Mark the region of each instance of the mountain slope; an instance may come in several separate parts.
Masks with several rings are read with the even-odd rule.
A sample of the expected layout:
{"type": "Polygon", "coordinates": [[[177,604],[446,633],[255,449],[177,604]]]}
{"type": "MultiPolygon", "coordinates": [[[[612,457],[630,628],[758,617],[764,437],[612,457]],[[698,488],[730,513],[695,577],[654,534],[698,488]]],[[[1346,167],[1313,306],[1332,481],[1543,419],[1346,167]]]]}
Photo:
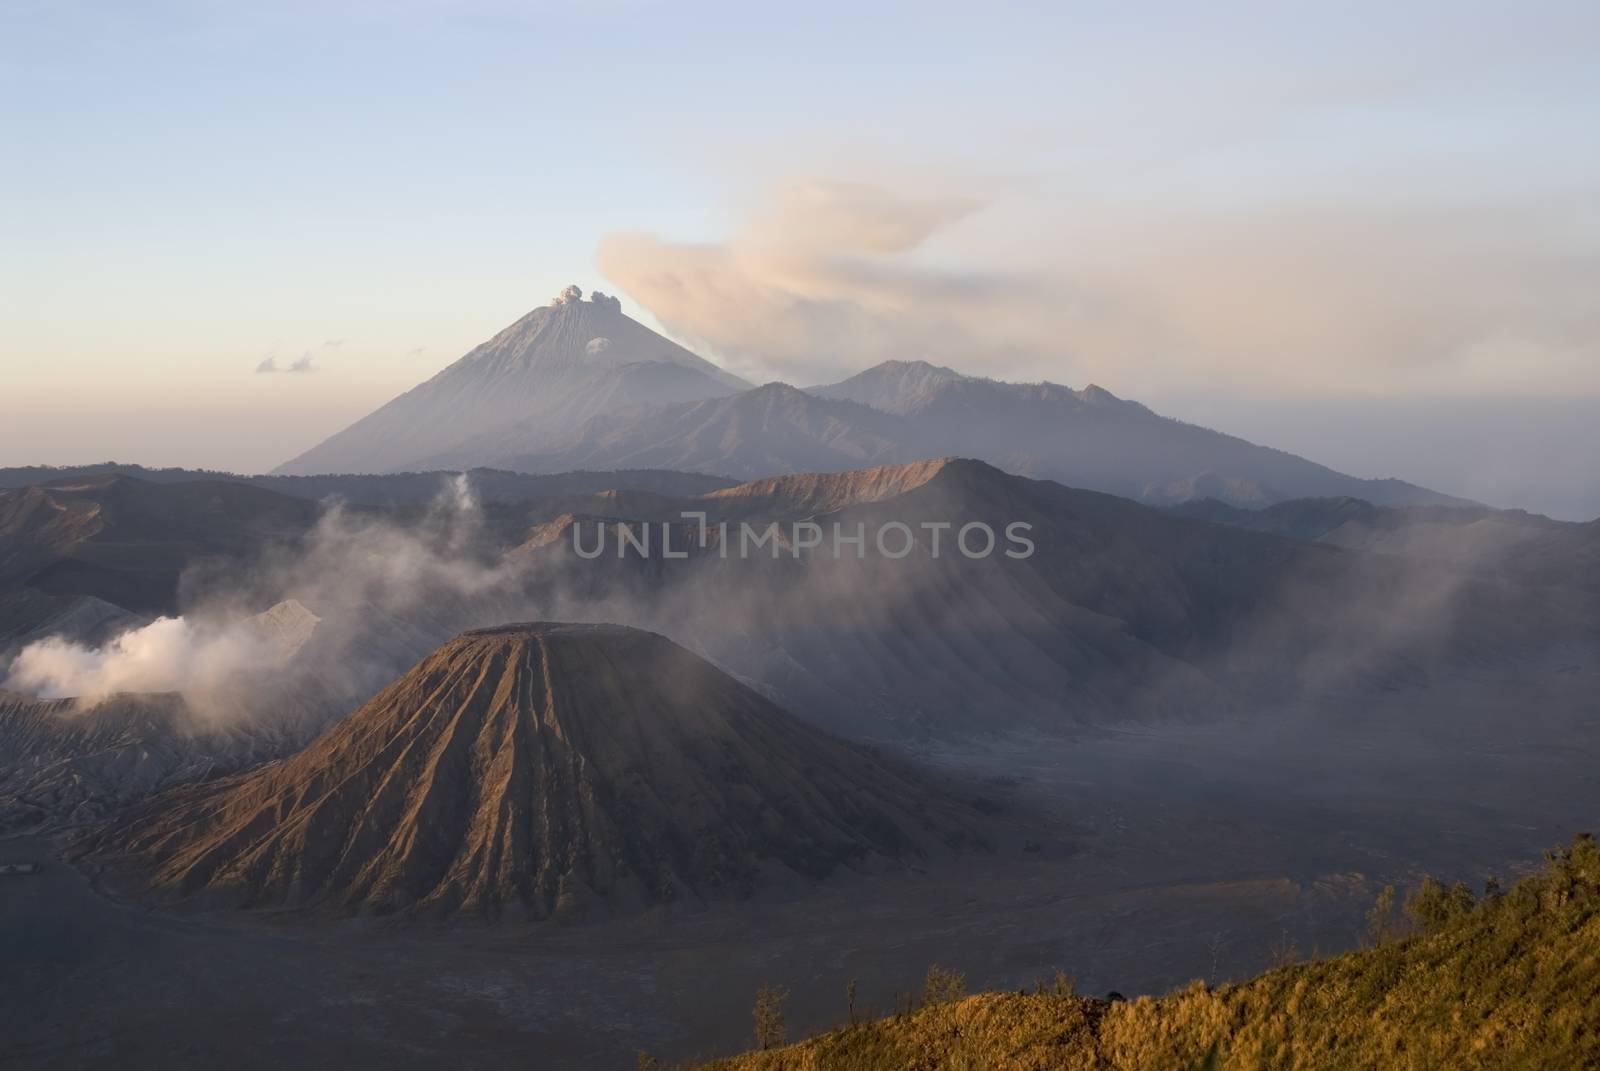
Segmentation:
{"type": "Polygon", "coordinates": [[[1368,480],[1351,477],[1287,453],[1165,417],[1093,385],[1079,392],[1053,383],[1021,384],[965,376],[922,362],[888,362],[837,384],[813,389],[819,396],[853,400],[906,416],[915,430],[908,440],[922,454],[950,454],[984,459],[1011,471],[1160,504],[1213,495],[1237,505],[1256,507],[1286,498],[1347,495],[1383,504],[1470,504],[1397,480],[1368,480]]]}
{"type": "Polygon", "coordinates": [[[738,392],[698,370],[660,361],[648,361],[595,369],[555,389],[551,405],[535,409],[535,415],[492,426],[488,431],[477,433],[448,449],[419,458],[413,466],[428,469],[464,469],[475,465],[483,459],[558,449],[569,442],[592,418],[604,426],[627,420],[627,412],[641,406],[655,407],[724,397],[738,392]]]}
{"type": "Polygon", "coordinates": [[[708,513],[720,520],[747,515],[772,516],[800,516],[874,502],[906,493],[937,477],[953,459],[939,458],[905,464],[880,466],[844,472],[791,474],[752,481],[712,491],[699,496],[708,513]]]}
{"type": "Polygon", "coordinates": [[[889,461],[911,460],[901,444],[906,435],[900,418],[851,402],[821,399],[782,383],[770,383],[750,391],[704,401],[640,407],[596,418],[582,425],[561,447],[544,453],[497,456],[496,466],[549,472],[566,468],[635,468],[637,459],[650,458],[652,465],[749,479],[783,473],[834,471],[889,461]]]}
{"type": "Polygon", "coordinates": [[[917,411],[927,404],[944,385],[968,378],[952,369],[922,361],[902,361],[892,360],[883,362],[841,382],[809,388],[807,392],[820,397],[852,401],[886,412],[906,415],[917,411]]]}
{"type": "Polygon", "coordinates": [[[1464,505],[1469,503],[1400,481],[1358,479],[1281,451],[1161,416],[1093,385],[1080,391],[1050,383],[1016,384],[972,377],[921,362],[887,362],[838,384],[802,391],[779,382],[720,398],[673,403],[667,396],[652,398],[652,404],[612,410],[579,424],[542,421],[509,435],[480,435],[459,453],[430,459],[430,463],[477,464],[538,473],[574,468],[664,467],[744,478],[840,470],[944,456],[978,458],[1008,471],[1161,505],[1212,496],[1253,508],[1304,495],[1355,495],[1378,503],[1464,505]]]}
{"type": "Polygon", "coordinates": [[[465,634],[443,646],[300,754],[241,777],[158,796],[98,839],[145,871],[155,892],[250,906],[319,906],[341,911],[514,914],[535,918],[579,912],[603,900],[617,910],[688,896],[746,892],[779,876],[820,878],[836,868],[910,857],[969,837],[962,807],[862,751],[805,726],[723,673],[659,636],[618,626],[512,625],[465,634]]]}
{"type": "Polygon", "coordinates": [[[1012,476],[978,461],[945,460],[851,472],[777,477],[629,515],[626,502],[544,522],[520,549],[534,604],[560,606],[565,617],[602,615],[670,634],[764,689],[789,709],[847,735],[947,734],[1174,716],[1215,717],[1233,710],[1367,689],[1425,688],[1466,671],[1513,694],[1527,674],[1561,673],[1576,683],[1595,671],[1600,618],[1584,592],[1526,587],[1490,570],[1466,575],[1445,564],[1355,551],[1182,518],[1110,495],[1012,476]],[[996,534],[995,552],[969,559],[954,544],[960,528],[979,522],[996,534]],[[650,522],[652,555],[619,550],[618,519],[650,522]],[[902,524],[917,538],[902,559],[879,554],[871,535],[902,524]],[[865,553],[830,543],[835,528],[869,533],[865,553]],[[817,524],[823,542],[800,553],[791,523],[817,524]],[[776,547],[752,544],[741,526],[763,532],[769,520],[781,522],[776,547]],[[1033,550],[1010,558],[1005,532],[1022,523],[1033,550]],[[693,523],[677,519],[684,509],[708,514],[706,546],[693,523]],[[662,521],[674,521],[669,543],[684,559],[663,558],[662,521]],[[604,535],[599,557],[579,558],[578,540],[591,554],[604,535]],[[933,554],[934,532],[942,532],[942,554],[933,554]]]}
{"type": "Polygon", "coordinates": [[[164,788],[230,772],[277,756],[305,741],[316,722],[314,707],[293,691],[271,691],[270,686],[251,698],[271,707],[274,721],[253,716],[261,711],[236,711],[221,697],[209,696],[204,714],[198,714],[182,696],[170,693],[118,694],[88,709],[72,699],[40,699],[0,690],[0,781],[0,836],[38,826],[74,826],[102,820],[118,806],[164,788]]]}
{"type": "Polygon", "coordinates": [[[1056,993],[992,993],[929,1004],[910,1012],[844,1027],[791,1046],[706,1064],[703,1071],[894,1071],[907,1068],[981,1067],[990,1071],[1103,1071],[1367,1068],[1437,1068],[1519,1071],[1600,1066],[1600,875],[1600,852],[1591,838],[1579,837],[1569,849],[1551,855],[1542,873],[1476,903],[1467,888],[1424,883],[1410,902],[1413,934],[1341,956],[1281,968],[1244,983],[1212,988],[1201,982],[1163,997],[1114,1002],[1056,993]]]}
{"type": "MultiPolygon", "coordinates": [[[[617,300],[598,293],[585,302],[576,287],[569,287],[550,305],[537,308],[430,379],[275,470],[277,474],[382,473],[441,466],[426,461],[443,457],[474,438],[514,424],[541,419],[563,425],[599,411],[596,407],[622,403],[666,389],[669,396],[705,397],[744,389],[748,384],[622,314],[617,300]]],[[[457,467],[472,467],[479,462],[466,461],[457,467]]]]}
{"type": "MultiPolygon", "coordinates": [[[[317,504],[237,482],[201,480],[179,483],[152,483],[126,476],[114,475],[0,491],[0,590],[19,587],[61,597],[92,596],[134,612],[169,612],[176,608],[179,579],[184,569],[203,558],[245,558],[258,554],[265,545],[304,533],[316,521],[317,504]]],[[[0,635],[9,630],[0,618],[0,635]]]]}
{"type": "Polygon", "coordinates": [[[1396,555],[1453,567],[1473,573],[1558,589],[1600,591],[1600,524],[1559,521],[1522,511],[1433,506],[1381,507],[1354,498],[1290,500],[1259,510],[1241,510],[1210,498],[1173,507],[1174,514],[1289,536],[1354,550],[1396,555]]]}

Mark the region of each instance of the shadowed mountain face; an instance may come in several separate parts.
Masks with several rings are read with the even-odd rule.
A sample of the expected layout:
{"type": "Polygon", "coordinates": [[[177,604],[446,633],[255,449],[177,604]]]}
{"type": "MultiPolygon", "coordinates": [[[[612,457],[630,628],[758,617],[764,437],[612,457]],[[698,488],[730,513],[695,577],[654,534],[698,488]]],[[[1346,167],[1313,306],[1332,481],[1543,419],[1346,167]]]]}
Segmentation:
{"type": "Polygon", "coordinates": [[[800,723],[746,687],[660,636],[618,626],[512,625],[465,634],[443,646],[301,753],[242,776],[157,797],[99,836],[98,843],[144,871],[156,893],[247,906],[546,917],[582,912],[602,901],[617,911],[682,897],[749,893],[765,881],[821,878],[836,869],[910,858],[970,840],[965,807],[865,752],[800,723]]]}
{"type": "Polygon", "coordinates": [[[841,383],[802,391],[781,382],[718,397],[704,391],[683,401],[666,387],[606,398],[639,404],[602,403],[593,384],[585,396],[571,395],[558,420],[545,415],[490,430],[425,461],[441,468],[481,465],[527,472],[553,472],[574,469],[670,468],[751,479],[783,473],[821,472],[952,455],[982,459],[1008,471],[1158,504],[1210,497],[1253,508],[1304,495],[1352,495],[1385,503],[1465,503],[1397,480],[1359,480],[1286,453],[1169,419],[1092,385],[1080,391],[1049,383],[1015,384],[971,377],[921,362],[887,362],[841,383]]]}
{"type": "Polygon", "coordinates": [[[852,401],[886,412],[902,415],[910,415],[934,403],[940,393],[950,385],[969,378],[950,368],[921,361],[886,361],[838,383],[810,388],[807,392],[819,397],[852,401]]]}
{"type": "Polygon", "coordinates": [[[638,407],[588,420],[565,440],[543,452],[497,455],[497,464],[511,469],[614,468],[634,467],[631,459],[653,458],[652,465],[750,479],[781,473],[847,470],[884,462],[908,460],[902,441],[906,430],[901,419],[855,403],[823,400],[780,382],[731,396],[681,404],[638,407]]]}
{"type": "MultiPolygon", "coordinates": [[[[303,533],[313,524],[320,509],[313,503],[236,482],[214,481],[156,484],[117,475],[0,491],[0,589],[17,588],[60,598],[94,597],[128,611],[147,613],[171,612],[177,605],[179,579],[185,568],[204,558],[245,558],[259,553],[267,544],[303,533]]],[[[11,630],[0,617],[0,635],[11,630]]]]}
{"type": "Polygon", "coordinates": [[[647,400],[672,401],[728,394],[748,387],[746,383],[622,314],[616,300],[597,293],[585,302],[572,286],[550,305],[536,309],[432,378],[276,470],[278,474],[377,473],[436,468],[471,468],[480,462],[459,459],[478,454],[507,429],[531,421],[537,435],[553,434],[599,412],[647,400]]]}
{"type": "Polygon", "coordinates": [[[670,545],[688,558],[666,560],[660,525],[679,512],[663,506],[652,514],[653,555],[618,552],[621,508],[604,517],[565,516],[537,527],[523,549],[538,604],[560,606],[563,616],[624,620],[671,634],[765,689],[788,707],[841,732],[864,735],[944,734],[1167,717],[1208,717],[1265,703],[1280,705],[1330,694],[1426,688],[1467,671],[1514,692],[1519,673],[1593,672],[1597,615],[1590,599],[1457,568],[1453,563],[1344,550],[1269,534],[1187,520],[1116,497],[1010,476],[978,462],[947,460],[853,472],[776,478],[731,488],[678,505],[706,512],[712,527],[704,548],[692,523],[677,522],[670,545]],[[1001,538],[1011,523],[1024,523],[1035,551],[1025,558],[964,556],[953,544],[959,527],[981,521],[1001,538]],[[913,553],[902,559],[828,551],[832,530],[873,532],[898,522],[917,534],[913,553]],[[826,534],[822,548],[799,553],[790,542],[752,551],[742,543],[740,523],[812,521],[826,534]],[[593,560],[577,560],[576,540],[592,551],[608,523],[605,551],[593,560]],[[940,525],[942,553],[931,552],[940,525]]]}
{"type": "Polygon", "coordinates": [[[1287,453],[1162,416],[1093,385],[1079,391],[1051,383],[1017,384],[966,376],[923,362],[887,362],[840,383],[812,390],[823,398],[852,400],[907,417],[923,453],[981,458],[1012,472],[1160,504],[1211,495],[1240,506],[1257,507],[1286,498],[1334,494],[1358,496],[1379,504],[1435,503],[1464,505],[1468,503],[1396,480],[1366,480],[1348,476],[1287,453]]]}
{"type": "Polygon", "coordinates": [[[231,772],[280,755],[308,739],[307,723],[312,721],[302,697],[269,686],[261,690],[271,696],[277,721],[271,723],[226,715],[224,696],[208,696],[204,715],[198,716],[183,697],[172,693],[120,694],[88,709],[71,699],[39,699],[0,691],[0,754],[17,761],[0,764],[0,835],[44,825],[76,825],[101,820],[117,806],[163,788],[231,772]]]}

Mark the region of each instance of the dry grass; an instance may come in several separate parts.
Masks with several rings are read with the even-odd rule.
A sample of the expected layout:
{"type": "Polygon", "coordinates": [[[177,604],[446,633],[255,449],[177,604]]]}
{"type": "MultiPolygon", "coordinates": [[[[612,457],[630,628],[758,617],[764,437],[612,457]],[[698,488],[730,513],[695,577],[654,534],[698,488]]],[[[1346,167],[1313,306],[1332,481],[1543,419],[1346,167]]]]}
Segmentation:
{"type": "Polygon", "coordinates": [[[983,994],[829,1032],[788,1047],[708,1064],[704,1071],[1171,1071],[1275,1068],[1326,1071],[1345,1068],[1570,1069],[1600,1066],[1600,848],[1582,837],[1568,850],[1551,854],[1543,872],[1508,891],[1473,902],[1462,891],[1431,884],[1409,904],[1412,932],[1342,956],[1282,967],[1242,984],[1213,989],[1199,982],[1167,996],[1117,1004],[1051,993],[983,994]]]}

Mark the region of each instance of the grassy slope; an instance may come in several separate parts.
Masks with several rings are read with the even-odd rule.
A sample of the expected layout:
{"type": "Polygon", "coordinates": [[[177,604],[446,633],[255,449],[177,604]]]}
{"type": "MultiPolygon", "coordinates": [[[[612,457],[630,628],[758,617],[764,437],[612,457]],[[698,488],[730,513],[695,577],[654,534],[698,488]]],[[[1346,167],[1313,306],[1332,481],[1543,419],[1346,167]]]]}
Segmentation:
{"type": "Polygon", "coordinates": [[[1212,989],[1198,983],[1164,997],[1117,1003],[1048,994],[983,994],[833,1031],[782,1049],[754,1052],[710,1065],[705,1071],[1043,1071],[1047,1069],[1256,1069],[1428,1068],[1565,1069],[1600,1067],[1600,848],[1582,837],[1570,849],[1551,856],[1543,872],[1470,907],[1464,893],[1433,887],[1434,897],[1413,909],[1421,917],[1412,934],[1342,956],[1280,968],[1241,984],[1212,989]]]}

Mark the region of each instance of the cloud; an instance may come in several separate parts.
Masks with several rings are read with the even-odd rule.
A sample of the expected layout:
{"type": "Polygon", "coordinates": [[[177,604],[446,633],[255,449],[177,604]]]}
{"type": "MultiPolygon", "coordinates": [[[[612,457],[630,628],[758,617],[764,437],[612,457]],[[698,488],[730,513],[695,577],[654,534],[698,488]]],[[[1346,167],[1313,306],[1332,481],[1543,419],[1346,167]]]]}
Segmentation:
{"type": "Polygon", "coordinates": [[[886,358],[923,358],[977,373],[1100,382],[1122,391],[1201,384],[1262,391],[1481,392],[1600,391],[1600,307],[1591,297],[1600,251],[1592,197],[1408,198],[1395,194],[1256,203],[1070,201],[1028,192],[990,199],[929,197],[855,184],[817,183],[781,189],[722,242],[685,243],[637,232],[608,234],[596,252],[599,268],[674,333],[747,369],[806,383],[846,375],[886,358]]]}
{"type": "Polygon", "coordinates": [[[695,244],[670,242],[645,234],[612,234],[603,240],[596,255],[599,267],[674,332],[726,356],[735,364],[803,380],[888,358],[924,356],[961,332],[953,320],[974,302],[994,300],[1019,282],[920,266],[913,255],[934,235],[978,210],[977,200],[952,197],[906,197],[859,183],[822,182],[785,187],[732,238],[723,243],[695,244]]]}
{"type": "Polygon", "coordinates": [[[328,500],[316,526],[303,538],[271,546],[254,562],[205,563],[186,572],[184,583],[193,596],[183,616],[163,617],[93,648],[56,636],[27,645],[0,676],[0,687],[50,697],[78,697],[91,705],[119,692],[181,692],[199,708],[241,716],[253,711],[273,717],[271,692],[256,688],[264,672],[279,684],[310,681],[337,694],[338,704],[355,698],[393,676],[420,653],[461,628],[537,616],[516,598],[516,567],[484,554],[484,514],[469,477],[463,474],[446,479],[427,511],[402,523],[328,500]]]}
{"type": "Polygon", "coordinates": [[[55,636],[29,645],[16,657],[6,685],[48,698],[72,696],[96,703],[118,692],[203,692],[215,689],[239,673],[272,666],[282,658],[248,620],[218,630],[202,628],[183,617],[163,617],[145,626],[124,632],[101,648],[90,648],[55,636]]]}
{"type": "Polygon", "coordinates": [[[301,356],[285,368],[278,365],[275,355],[271,355],[259,363],[254,371],[258,374],[274,374],[278,373],[305,374],[313,373],[319,370],[314,365],[311,351],[307,350],[301,356]]]}

